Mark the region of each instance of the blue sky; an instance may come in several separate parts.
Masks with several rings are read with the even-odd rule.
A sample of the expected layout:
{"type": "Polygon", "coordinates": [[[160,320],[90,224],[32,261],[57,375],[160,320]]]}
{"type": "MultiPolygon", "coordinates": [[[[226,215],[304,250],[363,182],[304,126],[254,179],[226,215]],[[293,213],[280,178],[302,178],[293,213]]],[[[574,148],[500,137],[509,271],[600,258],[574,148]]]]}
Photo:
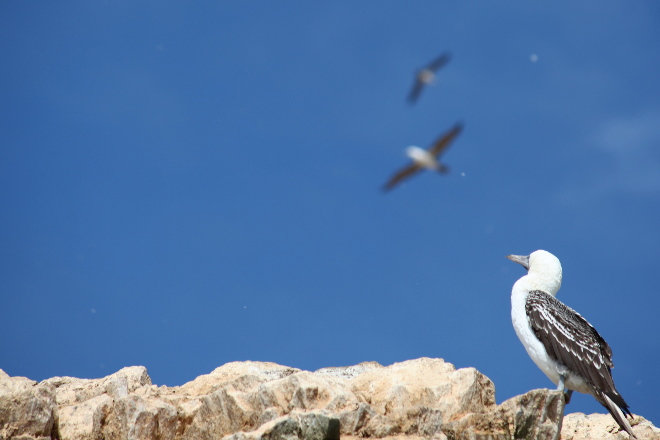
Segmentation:
{"type": "MultiPolygon", "coordinates": [[[[651,1],[511,2],[383,1],[357,2],[8,2],[0,3],[0,88],[1,274],[0,369],[39,381],[52,376],[101,377],[131,365],[145,365],[156,385],[180,385],[231,360],[271,361],[308,370],[374,360],[386,364],[424,356],[441,357],[459,367],[475,367],[495,381],[498,402],[534,388],[554,386],[528,358],[510,323],[510,289],[525,270],[503,257],[543,248],[561,258],[565,281],[558,297],[586,317],[613,347],[615,383],[634,411],[658,423],[660,304],[660,4],[651,1]],[[444,177],[425,172],[384,195],[379,188],[407,160],[403,152],[407,145],[427,146],[459,120],[466,127],[443,157],[452,171],[444,177]],[[405,102],[415,70],[446,50],[454,56],[413,108],[405,102]]],[[[568,412],[606,412],[591,396],[574,396],[568,412]]]]}

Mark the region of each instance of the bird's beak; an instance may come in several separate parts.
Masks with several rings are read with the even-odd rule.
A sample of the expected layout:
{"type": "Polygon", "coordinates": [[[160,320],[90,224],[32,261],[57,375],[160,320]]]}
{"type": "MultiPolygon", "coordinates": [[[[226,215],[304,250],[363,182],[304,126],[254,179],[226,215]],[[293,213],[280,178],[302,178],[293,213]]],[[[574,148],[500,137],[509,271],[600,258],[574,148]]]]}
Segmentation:
{"type": "Polygon", "coordinates": [[[529,270],[529,256],[513,255],[509,255],[505,257],[512,261],[520,264],[527,270],[529,270]]]}

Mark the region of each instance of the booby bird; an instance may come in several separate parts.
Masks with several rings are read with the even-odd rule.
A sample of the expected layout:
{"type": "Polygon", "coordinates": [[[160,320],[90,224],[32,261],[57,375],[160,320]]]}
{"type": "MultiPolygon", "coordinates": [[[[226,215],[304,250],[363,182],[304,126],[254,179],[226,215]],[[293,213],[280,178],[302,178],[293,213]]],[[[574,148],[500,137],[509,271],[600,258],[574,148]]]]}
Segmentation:
{"type": "Polygon", "coordinates": [[[415,104],[421,92],[424,87],[433,83],[436,77],[436,72],[448,62],[451,58],[450,54],[446,52],[435,59],[426,66],[416,72],[414,83],[408,97],[408,100],[411,105],[415,104]]]}
{"type": "Polygon", "coordinates": [[[632,416],[627,404],[615,387],[611,372],[613,365],[611,348],[595,329],[578,313],[555,298],[562,281],[562,268],[558,259],[552,254],[543,250],[537,250],[528,256],[508,255],[507,258],[522,265],[529,272],[514,284],[511,297],[512,305],[511,313],[514,329],[529,355],[535,363],[557,387],[558,391],[566,391],[566,404],[569,400],[573,390],[591,395],[608,410],[620,427],[626,431],[631,437],[636,438],[626,416],[632,416]]]}
{"type": "Polygon", "coordinates": [[[454,138],[459,134],[462,129],[462,123],[457,123],[453,128],[443,135],[427,150],[421,148],[416,146],[410,146],[406,148],[406,154],[411,158],[413,162],[399,171],[384,185],[383,189],[386,191],[391,189],[401,181],[424,169],[434,170],[443,174],[448,172],[448,167],[440,163],[438,160],[439,155],[446,149],[454,138]]]}

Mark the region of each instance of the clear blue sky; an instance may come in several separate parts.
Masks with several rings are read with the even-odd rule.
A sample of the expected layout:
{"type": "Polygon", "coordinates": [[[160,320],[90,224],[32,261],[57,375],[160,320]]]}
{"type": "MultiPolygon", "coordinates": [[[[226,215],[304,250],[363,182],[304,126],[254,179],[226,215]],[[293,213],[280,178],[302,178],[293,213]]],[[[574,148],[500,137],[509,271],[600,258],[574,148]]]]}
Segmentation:
{"type": "MultiPolygon", "coordinates": [[[[585,316],[614,348],[615,382],[634,412],[660,423],[657,395],[660,386],[660,3],[653,1],[463,2],[377,0],[358,2],[270,2],[207,1],[89,2],[3,1],[0,5],[0,186],[0,295],[0,369],[39,381],[52,376],[101,377],[129,365],[145,365],[156,385],[180,385],[229,361],[262,360],[310,370],[374,360],[386,364],[424,356],[443,358],[459,367],[475,367],[495,381],[498,402],[534,388],[554,387],[526,355],[510,324],[510,289],[525,270],[504,257],[545,248],[561,258],[565,283],[557,296],[585,316]],[[407,145],[425,146],[459,120],[466,128],[443,157],[452,170],[447,176],[423,173],[385,195],[379,188],[406,160],[403,151],[407,145]],[[454,57],[413,108],[405,102],[415,70],[446,50],[454,57]]],[[[575,396],[568,411],[606,412],[591,396],[575,396]]]]}

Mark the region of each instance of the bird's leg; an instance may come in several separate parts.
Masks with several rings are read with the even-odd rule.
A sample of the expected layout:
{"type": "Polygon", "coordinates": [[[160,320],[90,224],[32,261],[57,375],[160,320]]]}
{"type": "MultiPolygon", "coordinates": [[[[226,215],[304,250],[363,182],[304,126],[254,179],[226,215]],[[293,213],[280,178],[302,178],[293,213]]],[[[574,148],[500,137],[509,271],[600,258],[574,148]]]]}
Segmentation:
{"type": "Polygon", "coordinates": [[[564,391],[565,389],[565,381],[566,375],[564,374],[560,374],[557,388],[557,391],[564,391]]]}
{"type": "Polygon", "coordinates": [[[558,388],[557,386],[557,391],[560,391],[564,392],[565,400],[565,404],[567,404],[570,402],[573,391],[574,390],[569,390],[565,389],[565,384],[566,374],[560,374],[559,379],[558,388]]]}

